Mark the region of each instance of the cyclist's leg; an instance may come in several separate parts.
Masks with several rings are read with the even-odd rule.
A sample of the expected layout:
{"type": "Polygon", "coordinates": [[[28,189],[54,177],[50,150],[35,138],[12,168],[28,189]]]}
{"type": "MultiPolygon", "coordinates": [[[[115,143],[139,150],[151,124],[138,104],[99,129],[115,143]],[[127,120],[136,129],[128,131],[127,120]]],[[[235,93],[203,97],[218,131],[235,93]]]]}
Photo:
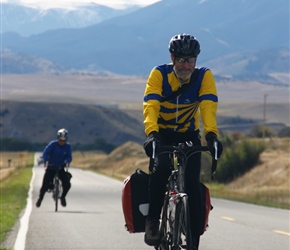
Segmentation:
{"type": "Polygon", "coordinates": [[[168,178],[171,173],[170,164],[171,164],[168,158],[168,154],[163,154],[158,157],[158,162],[160,163],[156,166],[153,166],[153,162],[151,159],[150,164],[149,189],[149,211],[148,215],[152,218],[159,219],[163,203],[165,191],[166,191],[166,186],[168,178]]]}
{"type": "MultiPolygon", "coordinates": [[[[149,178],[149,207],[148,216],[146,221],[145,236],[145,242],[149,245],[154,245],[159,244],[160,237],[159,226],[159,221],[165,194],[167,181],[169,176],[171,172],[170,165],[171,163],[169,159],[168,154],[159,154],[158,159],[158,164],[154,164],[154,162],[151,158],[149,169],[150,173],[149,178]]],[[[157,152],[160,153],[160,151],[157,152]]]]}
{"type": "Polygon", "coordinates": [[[50,183],[52,180],[54,176],[54,171],[53,171],[46,169],[44,176],[43,175],[42,187],[40,188],[39,197],[36,203],[36,207],[40,207],[44,196],[46,191],[48,190],[50,183]]]}
{"type": "Polygon", "coordinates": [[[62,183],[63,190],[61,198],[65,198],[67,194],[71,187],[71,184],[67,176],[66,172],[63,169],[59,171],[59,177],[62,183]]]}
{"type": "Polygon", "coordinates": [[[43,199],[44,196],[46,191],[47,191],[50,185],[50,184],[53,180],[55,173],[55,171],[54,170],[46,169],[45,173],[43,177],[43,179],[42,186],[40,190],[39,197],[41,199],[43,199]]]}

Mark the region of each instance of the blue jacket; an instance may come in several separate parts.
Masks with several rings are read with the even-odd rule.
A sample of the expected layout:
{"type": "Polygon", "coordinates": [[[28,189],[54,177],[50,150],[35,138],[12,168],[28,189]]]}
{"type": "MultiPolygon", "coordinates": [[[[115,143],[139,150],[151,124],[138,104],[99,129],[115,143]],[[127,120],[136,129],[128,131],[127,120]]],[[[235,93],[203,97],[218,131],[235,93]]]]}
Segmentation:
{"type": "Polygon", "coordinates": [[[57,166],[63,166],[67,163],[71,163],[72,159],[72,151],[71,146],[67,141],[63,146],[59,145],[58,140],[53,140],[46,146],[43,152],[43,158],[44,162],[48,162],[48,168],[53,169],[57,166]]]}

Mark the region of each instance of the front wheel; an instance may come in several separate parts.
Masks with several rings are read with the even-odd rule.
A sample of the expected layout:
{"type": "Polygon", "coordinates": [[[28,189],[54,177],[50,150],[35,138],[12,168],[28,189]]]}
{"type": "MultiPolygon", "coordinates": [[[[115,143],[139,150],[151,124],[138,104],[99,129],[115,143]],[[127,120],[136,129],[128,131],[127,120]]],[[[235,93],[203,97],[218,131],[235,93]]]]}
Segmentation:
{"type": "Polygon", "coordinates": [[[168,203],[169,199],[168,195],[166,195],[164,201],[162,209],[162,213],[160,229],[160,244],[157,248],[156,246],[155,249],[162,250],[170,250],[171,240],[172,237],[171,236],[170,228],[168,214],[168,203]]]}
{"type": "Polygon", "coordinates": [[[55,203],[55,212],[59,211],[58,210],[59,193],[59,188],[60,184],[58,179],[55,179],[53,194],[53,196],[55,203]]]}
{"type": "Polygon", "coordinates": [[[189,211],[188,198],[186,194],[182,194],[184,195],[181,195],[177,204],[176,205],[175,221],[174,225],[173,240],[173,245],[172,249],[193,249],[193,245],[192,240],[190,225],[190,218],[189,211]]]}

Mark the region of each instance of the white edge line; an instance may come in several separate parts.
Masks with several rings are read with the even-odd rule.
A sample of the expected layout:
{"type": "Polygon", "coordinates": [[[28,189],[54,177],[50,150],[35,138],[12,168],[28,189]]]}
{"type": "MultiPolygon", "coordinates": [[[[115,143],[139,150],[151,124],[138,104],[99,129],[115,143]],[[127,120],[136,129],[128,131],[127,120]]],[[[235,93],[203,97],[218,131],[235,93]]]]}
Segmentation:
{"type": "Polygon", "coordinates": [[[30,184],[30,188],[28,193],[27,204],[25,211],[20,221],[20,228],[18,232],[16,240],[14,246],[14,250],[23,250],[25,249],[26,235],[28,230],[29,220],[32,209],[32,199],[33,183],[35,176],[34,166],[32,169],[33,174],[32,177],[30,184]]]}

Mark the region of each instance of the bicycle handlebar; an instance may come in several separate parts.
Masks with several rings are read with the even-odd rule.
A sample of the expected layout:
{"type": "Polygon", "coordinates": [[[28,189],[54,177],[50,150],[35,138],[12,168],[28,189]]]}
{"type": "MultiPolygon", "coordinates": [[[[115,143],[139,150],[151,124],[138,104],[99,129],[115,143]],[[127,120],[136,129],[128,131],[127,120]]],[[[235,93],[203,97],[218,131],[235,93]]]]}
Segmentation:
{"type": "MultiPolygon", "coordinates": [[[[191,141],[183,143],[179,143],[178,145],[162,145],[162,149],[168,150],[169,151],[173,153],[175,151],[185,154],[189,152],[193,153],[198,152],[210,152],[209,148],[206,146],[197,146],[193,145],[191,141]]],[[[214,174],[216,173],[217,165],[218,156],[217,158],[218,147],[218,144],[215,140],[214,145],[214,156],[212,156],[211,173],[211,177],[212,181],[214,178],[214,174]]],[[[153,141],[152,146],[153,150],[152,159],[155,159],[156,157],[156,141],[153,141]]]]}

